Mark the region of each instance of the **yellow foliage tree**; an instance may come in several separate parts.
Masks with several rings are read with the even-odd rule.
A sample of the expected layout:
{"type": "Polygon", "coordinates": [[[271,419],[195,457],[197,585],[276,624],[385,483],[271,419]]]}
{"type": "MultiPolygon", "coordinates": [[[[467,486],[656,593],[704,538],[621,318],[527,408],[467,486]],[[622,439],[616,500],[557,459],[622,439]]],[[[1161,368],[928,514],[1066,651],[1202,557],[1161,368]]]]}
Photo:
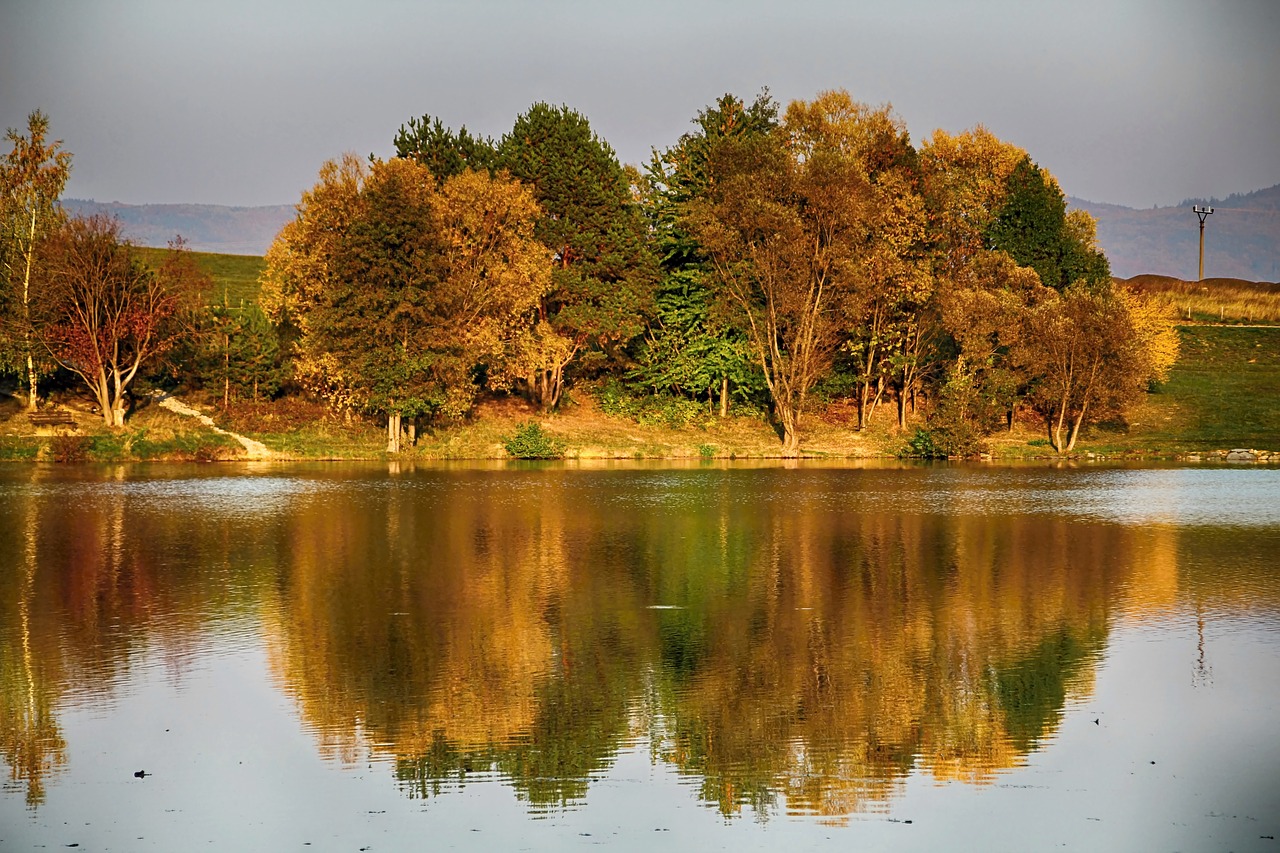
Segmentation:
{"type": "Polygon", "coordinates": [[[523,332],[550,280],[551,256],[532,234],[540,210],[529,189],[506,175],[466,170],[439,183],[425,166],[402,157],[365,166],[350,154],[325,164],[315,187],[303,195],[296,219],[285,227],[267,254],[262,303],[275,320],[296,330],[296,371],[304,386],[341,408],[363,408],[388,414],[388,451],[399,452],[402,418],[425,414],[456,418],[468,412],[475,398],[474,369],[484,364],[497,385],[509,384],[523,332]]]}

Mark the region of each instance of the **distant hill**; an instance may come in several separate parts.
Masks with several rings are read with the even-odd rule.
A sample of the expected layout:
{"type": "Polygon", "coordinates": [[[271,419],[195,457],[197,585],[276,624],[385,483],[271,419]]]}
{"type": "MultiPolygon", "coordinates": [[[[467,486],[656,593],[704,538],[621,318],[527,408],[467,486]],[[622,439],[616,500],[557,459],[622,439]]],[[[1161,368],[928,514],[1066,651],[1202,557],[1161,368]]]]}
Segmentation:
{"type": "Polygon", "coordinates": [[[119,219],[125,237],[142,247],[165,247],[177,235],[181,235],[191,249],[196,251],[240,255],[262,256],[285,223],[294,218],[296,209],[291,205],[244,207],[192,204],[154,204],[132,205],[115,202],[103,203],[91,200],[64,199],[61,204],[70,214],[87,215],[103,214],[119,219]]]}
{"type": "Polygon", "coordinates": [[[1280,281],[1280,184],[1254,193],[1232,195],[1225,199],[1189,199],[1176,206],[1142,210],[1069,198],[1069,206],[1086,210],[1098,220],[1098,241],[1110,261],[1113,275],[1123,278],[1146,274],[1163,275],[1186,280],[1197,279],[1199,227],[1193,204],[1211,205],[1216,211],[1207,218],[1205,233],[1205,276],[1271,282],[1280,281]]]}

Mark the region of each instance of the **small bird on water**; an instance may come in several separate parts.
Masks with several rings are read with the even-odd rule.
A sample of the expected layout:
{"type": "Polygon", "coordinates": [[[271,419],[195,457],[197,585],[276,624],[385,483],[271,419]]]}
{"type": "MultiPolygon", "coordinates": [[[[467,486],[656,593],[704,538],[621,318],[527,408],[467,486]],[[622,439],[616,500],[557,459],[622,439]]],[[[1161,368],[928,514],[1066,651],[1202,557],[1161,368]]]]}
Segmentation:
{"type": "Polygon", "coordinates": [[[149,774],[144,770],[139,770],[133,774],[136,778],[143,779],[148,775],[155,775],[153,774],[149,774]]]}

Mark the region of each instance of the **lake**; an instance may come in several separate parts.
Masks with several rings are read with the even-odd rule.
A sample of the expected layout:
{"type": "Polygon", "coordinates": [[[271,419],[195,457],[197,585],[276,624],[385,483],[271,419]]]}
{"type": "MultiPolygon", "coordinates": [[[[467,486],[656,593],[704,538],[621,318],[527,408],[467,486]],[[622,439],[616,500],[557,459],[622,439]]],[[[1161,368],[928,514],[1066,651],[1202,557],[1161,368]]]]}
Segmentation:
{"type": "Polygon", "coordinates": [[[486,464],[408,468],[395,464],[0,466],[0,851],[79,846],[79,850],[778,850],[1280,850],[1280,468],[1015,466],[779,463],[748,464],[486,464]]]}

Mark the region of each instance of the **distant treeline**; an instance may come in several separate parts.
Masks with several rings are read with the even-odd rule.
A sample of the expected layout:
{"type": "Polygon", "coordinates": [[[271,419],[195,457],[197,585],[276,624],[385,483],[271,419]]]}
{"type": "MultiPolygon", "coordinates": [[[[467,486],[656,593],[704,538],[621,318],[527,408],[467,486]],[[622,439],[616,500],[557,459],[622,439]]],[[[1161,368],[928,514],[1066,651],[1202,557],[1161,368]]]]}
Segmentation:
{"type": "MultiPolygon", "coordinates": [[[[122,278],[116,289],[155,290],[167,300],[148,309],[155,318],[72,334],[64,327],[82,312],[75,293],[59,293],[57,266],[93,241],[120,242],[107,224],[53,225],[36,256],[38,298],[14,311],[15,276],[6,277],[12,339],[9,366],[20,371],[23,355],[85,374],[98,369],[82,340],[142,333],[168,379],[219,387],[225,397],[306,391],[338,408],[386,417],[389,450],[397,451],[405,427],[467,418],[483,395],[518,393],[549,412],[578,384],[704,402],[727,416],[734,407],[763,412],[777,425],[784,454],[798,453],[804,419],[816,397],[852,399],[861,429],[885,403],[904,431],[914,414],[925,419],[912,444],[923,455],[972,453],[988,431],[1010,424],[1020,409],[1040,417],[1055,449],[1070,451],[1083,422],[1120,415],[1175,360],[1177,343],[1168,315],[1114,282],[1087,212],[1069,211],[1056,180],[1024,151],[979,127],[955,136],[939,130],[917,147],[890,108],[866,106],[839,90],[782,107],[765,92],[750,102],[727,94],[697,114],[692,130],[641,169],[623,166],[584,116],[567,107],[535,104],[497,141],[446,127],[429,116],[408,121],[394,137],[397,156],[387,161],[346,156],[326,164],[267,253],[260,305],[198,307],[180,251],[160,272],[122,278]]],[[[130,382],[144,359],[112,375],[130,382]]],[[[20,241],[6,240],[6,257],[22,255],[20,241]]]]}

